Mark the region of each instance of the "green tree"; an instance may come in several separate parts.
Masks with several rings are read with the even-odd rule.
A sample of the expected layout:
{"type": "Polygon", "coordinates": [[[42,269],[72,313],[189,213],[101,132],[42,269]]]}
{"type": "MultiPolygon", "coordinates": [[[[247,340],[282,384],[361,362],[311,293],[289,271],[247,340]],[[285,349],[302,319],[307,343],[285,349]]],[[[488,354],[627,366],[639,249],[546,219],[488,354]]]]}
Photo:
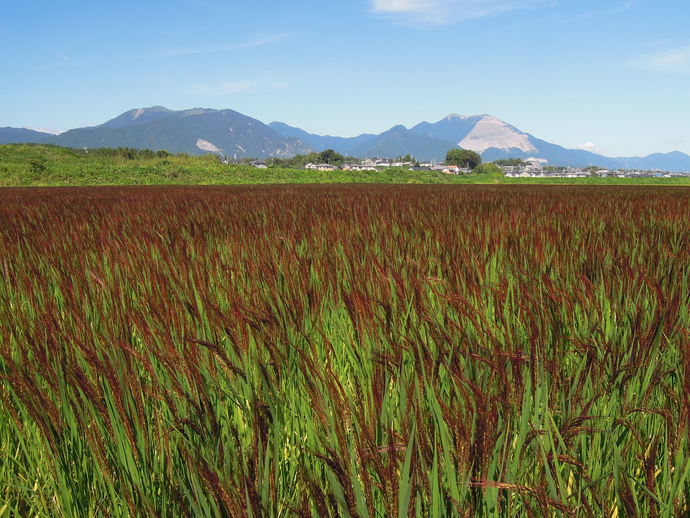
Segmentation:
{"type": "Polygon", "coordinates": [[[334,165],[338,165],[344,163],[344,156],[338,153],[332,149],[328,149],[318,154],[319,162],[326,163],[334,165]]]}
{"type": "Polygon", "coordinates": [[[446,164],[454,165],[465,168],[474,169],[482,163],[482,160],[479,154],[473,151],[462,149],[453,149],[448,151],[446,158],[446,164]]]}
{"type": "Polygon", "coordinates": [[[495,165],[500,166],[521,166],[525,164],[525,163],[522,159],[518,158],[508,158],[510,159],[506,159],[496,160],[494,163],[495,165]]]}

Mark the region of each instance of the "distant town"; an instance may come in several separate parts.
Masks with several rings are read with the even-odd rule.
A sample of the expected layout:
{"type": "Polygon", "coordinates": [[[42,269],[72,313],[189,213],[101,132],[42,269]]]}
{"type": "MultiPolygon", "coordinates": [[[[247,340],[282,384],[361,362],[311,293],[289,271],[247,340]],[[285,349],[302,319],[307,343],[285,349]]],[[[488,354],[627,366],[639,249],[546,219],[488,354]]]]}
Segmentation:
{"type": "Polygon", "coordinates": [[[562,167],[549,166],[543,160],[528,160],[516,165],[508,165],[497,162],[496,164],[504,173],[506,177],[519,177],[526,178],[533,177],[538,178],[553,177],[574,178],[597,177],[639,178],[646,177],[659,177],[668,178],[675,177],[690,176],[690,172],[648,171],[620,169],[613,170],[594,166],[584,168],[562,167]]]}
{"type": "MultiPolygon", "coordinates": [[[[582,168],[559,166],[552,166],[542,159],[509,159],[492,162],[509,178],[586,178],[590,177],[611,178],[659,178],[690,177],[690,172],[673,172],[658,170],[651,171],[620,169],[615,170],[593,166],[582,168]]],[[[389,168],[401,168],[413,171],[437,171],[444,174],[455,175],[471,174],[474,169],[446,163],[426,162],[418,162],[413,159],[409,160],[381,158],[375,158],[359,160],[348,157],[348,161],[341,163],[320,163],[308,162],[298,167],[308,170],[321,171],[325,172],[338,170],[351,171],[379,171],[389,168]]],[[[285,164],[282,159],[256,160],[234,160],[221,156],[220,161],[225,164],[249,164],[259,169],[264,169],[274,166],[280,167],[291,166],[295,168],[296,164],[285,164]]]]}

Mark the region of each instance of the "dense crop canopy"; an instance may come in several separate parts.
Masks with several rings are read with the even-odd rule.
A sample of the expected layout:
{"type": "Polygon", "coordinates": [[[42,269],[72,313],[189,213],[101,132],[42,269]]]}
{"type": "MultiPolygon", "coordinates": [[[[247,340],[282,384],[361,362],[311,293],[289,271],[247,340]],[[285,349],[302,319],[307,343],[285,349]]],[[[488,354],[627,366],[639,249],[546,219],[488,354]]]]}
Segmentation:
{"type": "Polygon", "coordinates": [[[228,187],[224,188],[67,188],[0,191],[0,516],[358,516],[676,516],[688,510],[690,458],[690,190],[684,188],[401,186],[228,187]]]}

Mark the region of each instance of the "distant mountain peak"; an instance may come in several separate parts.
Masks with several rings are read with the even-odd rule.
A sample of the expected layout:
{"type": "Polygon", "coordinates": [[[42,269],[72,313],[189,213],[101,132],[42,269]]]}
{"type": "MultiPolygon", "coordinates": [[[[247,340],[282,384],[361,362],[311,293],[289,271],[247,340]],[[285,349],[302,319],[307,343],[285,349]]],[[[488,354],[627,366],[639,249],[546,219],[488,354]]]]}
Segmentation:
{"type": "Polygon", "coordinates": [[[531,141],[529,135],[521,132],[497,118],[489,115],[484,115],[477,123],[472,131],[458,143],[460,147],[480,153],[492,148],[507,150],[516,149],[525,152],[533,152],[537,150],[531,141]]]}
{"type": "Polygon", "coordinates": [[[171,116],[174,112],[162,106],[155,106],[151,107],[136,108],[129,110],[114,118],[100,125],[100,127],[115,128],[121,128],[129,126],[133,124],[145,124],[155,120],[157,120],[171,116]]]}
{"type": "Polygon", "coordinates": [[[438,122],[447,121],[466,121],[479,120],[486,117],[493,117],[489,114],[465,115],[454,113],[450,113],[438,122]]]}
{"type": "Polygon", "coordinates": [[[196,108],[185,110],[182,113],[183,116],[188,116],[201,115],[209,113],[215,113],[217,112],[222,113],[227,112],[231,112],[231,110],[219,110],[207,108],[196,107],[196,108]]]}
{"type": "Polygon", "coordinates": [[[129,147],[195,154],[205,153],[220,153],[248,157],[285,157],[310,151],[310,147],[297,138],[285,138],[272,128],[255,119],[229,109],[221,110],[200,107],[176,111],[160,106],[148,108],[137,108],[126,112],[96,127],[71,130],[54,138],[55,143],[73,147],[129,147]]]}
{"type": "Polygon", "coordinates": [[[135,114],[137,118],[145,113],[173,113],[173,111],[163,106],[157,105],[156,106],[136,108],[128,111],[121,115],[131,114],[135,114]]]}
{"type": "Polygon", "coordinates": [[[385,132],[386,133],[395,133],[404,132],[408,131],[406,127],[403,125],[398,124],[394,126],[385,132]]]}

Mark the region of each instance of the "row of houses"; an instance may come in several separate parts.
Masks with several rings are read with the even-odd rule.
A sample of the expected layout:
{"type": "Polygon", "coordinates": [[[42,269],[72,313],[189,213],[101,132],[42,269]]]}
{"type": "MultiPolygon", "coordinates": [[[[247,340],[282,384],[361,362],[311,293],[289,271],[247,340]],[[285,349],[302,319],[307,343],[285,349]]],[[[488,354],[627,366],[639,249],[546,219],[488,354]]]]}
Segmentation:
{"type": "MultiPolygon", "coordinates": [[[[454,165],[440,164],[433,162],[422,163],[403,161],[392,161],[388,159],[365,159],[360,163],[337,165],[325,163],[309,163],[304,166],[304,169],[308,170],[328,172],[337,170],[352,171],[378,171],[388,168],[403,168],[413,171],[437,171],[446,174],[451,174],[456,175],[469,173],[470,169],[458,167],[454,165]]],[[[261,160],[254,160],[248,164],[258,169],[267,169],[269,166],[268,162],[261,160]]],[[[236,160],[231,160],[226,157],[222,157],[221,162],[225,164],[239,164],[243,162],[236,160]]]]}
{"type": "MultiPolygon", "coordinates": [[[[542,159],[530,159],[519,165],[500,167],[506,177],[539,178],[555,177],[570,178],[602,177],[629,178],[661,177],[666,178],[690,176],[690,173],[675,173],[664,171],[613,170],[592,167],[586,168],[559,167],[555,168],[547,166],[547,161],[542,159]]],[[[451,165],[431,163],[419,163],[392,161],[385,159],[366,159],[358,164],[346,164],[339,166],[331,164],[306,164],[304,168],[308,170],[329,171],[341,170],[350,171],[378,171],[382,169],[392,167],[405,168],[411,171],[436,171],[456,175],[469,173],[470,169],[451,165]]],[[[264,160],[255,160],[249,164],[259,169],[266,169],[270,165],[264,160]]],[[[232,160],[227,157],[220,157],[221,162],[225,164],[242,164],[240,160],[232,160]]]]}
{"type": "MultiPolygon", "coordinates": [[[[360,164],[346,164],[339,166],[337,165],[324,163],[320,164],[309,163],[304,166],[304,169],[308,170],[323,171],[348,170],[355,171],[377,171],[381,168],[388,167],[399,167],[402,165],[387,163],[377,163],[365,161],[360,164]]],[[[261,160],[257,160],[250,163],[253,167],[260,169],[264,169],[268,168],[268,163],[261,160]]]]}
{"type": "Polygon", "coordinates": [[[613,178],[669,178],[677,176],[685,176],[685,173],[674,173],[662,171],[649,172],[647,171],[613,170],[590,168],[585,169],[568,167],[535,169],[526,167],[522,168],[518,167],[504,167],[503,170],[506,177],[521,178],[586,178],[590,177],[613,178]]]}
{"type": "Polygon", "coordinates": [[[608,170],[600,170],[595,173],[601,177],[637,178],[661,178],[684,177],[690,176],[690,173],[683,173],[663,171],[641,171],[619,170],[612,171],[608,170]]]}
{"type": "Polygon", "coordinates": [[[328,171],[340,170],[351,171],[378,171],[383,168],[396,167],[404,167],[404,163],[394,163],[382,160],[369,160],[367,159],[358,164],[345,164],[338,166],[331,164],[316,164],[310,163],[305,165],[305,169],[309,170],[328,171]]]}
{"type": "Polygon", "coordinates": [[[364,160],[361,164],[346,164],[339,167],[331,164],[315,164],[311,163],[306,165],[305,169],[311,170],[326,171],[342,170],[349,171],[378,171],[385,168],[394,167],[405,168],[411,171],[438,171],[443,173],[456,175],[469,173],[471,169],[465,168],[461,168],[455,165],[437,164],[430,163],[415,165],[410,162],[389,162],[368,160],[364,160]]]}
{"type": "Polygon", "coordinates": [[[690,175],[690,173],[676,173],[665,171],[652,171],[630,170],[619,169],[614,170],[596,167],[579,168],[567,167],[552,167],[547,165],[548,161],[541,159],[528,159],[523,164],[512,166],[500,166],[506,177],[530,177],[543,178],[548,177],[581,178],[591,177],[614,178],[662,178],[681,177],[690,175]]]}
{"type": "Polygon", "coordinates": [[[324,171],[332,171],[338,169],[352,171],[377,171],[384,168],[397,167],[411,167],[413,162],[392,162],[386,159],[366,159],[358,164],[344,164],[340,166],[336,166],[331,164],[316,164],[310,163],[305,165],[305,169],[324,171]]]}
{"type": "Polygon", "coordinates": [[[568,171],[532,171],[520,170],[513,172],[504,172],[504,176],[511,178],[545,178],[549,177],[576,178],[584,178],[592,176],[592,172],[584,170],[568,168],[568,171]]]}

